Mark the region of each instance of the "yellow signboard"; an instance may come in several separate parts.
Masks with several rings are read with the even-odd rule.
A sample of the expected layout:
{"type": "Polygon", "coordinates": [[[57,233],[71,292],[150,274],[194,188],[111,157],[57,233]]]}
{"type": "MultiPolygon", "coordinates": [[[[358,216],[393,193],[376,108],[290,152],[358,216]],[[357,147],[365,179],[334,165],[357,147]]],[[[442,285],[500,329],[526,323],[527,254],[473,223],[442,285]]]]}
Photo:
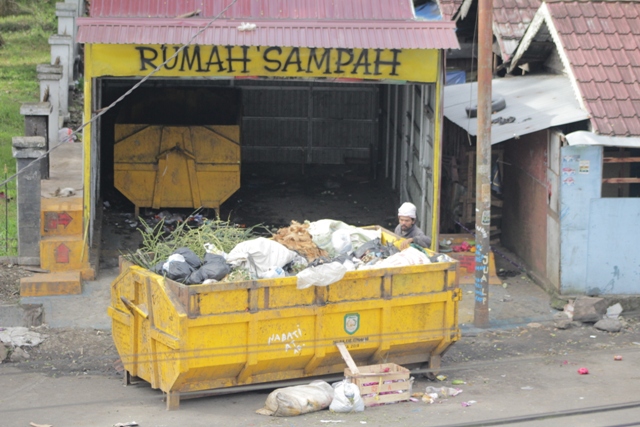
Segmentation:
{"type": "Polygon", "coordinates": [[[190,45],[181,50],[181,46],[163,45],[113,45],[98,44],[85,46],[85,60],[90,76],[145,76],[161,65],[155,76],[176,77],[266,77],[391,80],[431,83],[436,82],[438,73],[438,50],[400,49],[362,49],[238,46],[218,46],[190,45]]]}

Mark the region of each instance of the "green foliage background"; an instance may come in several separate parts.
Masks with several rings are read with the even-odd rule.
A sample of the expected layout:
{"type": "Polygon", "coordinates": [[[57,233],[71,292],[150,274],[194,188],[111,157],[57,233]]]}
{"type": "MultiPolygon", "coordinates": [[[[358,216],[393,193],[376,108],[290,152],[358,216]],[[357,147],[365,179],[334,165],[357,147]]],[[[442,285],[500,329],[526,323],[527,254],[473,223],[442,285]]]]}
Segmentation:
{"type": "MultiPolygon", "coordinates": [[[[55,15],[55,0],[0,0],[0,176],[3,180],[15,172],[15,161],[12,156],[11,143],[12,137],[24,135],[24,117],[19,113],[22,102],[39,102],[39,85],[36,74],[36,64],[50,63],[50,47],[48,43],[49,37],[57,32],[57,19],[55,15]]],[[[4,204],[6,199],[0,197],[0,255],[17,255],[16,205],[15,201],[16,189],[15,180],[6,185],[0,186],[0,190],[14,200],[4,204]]]]}

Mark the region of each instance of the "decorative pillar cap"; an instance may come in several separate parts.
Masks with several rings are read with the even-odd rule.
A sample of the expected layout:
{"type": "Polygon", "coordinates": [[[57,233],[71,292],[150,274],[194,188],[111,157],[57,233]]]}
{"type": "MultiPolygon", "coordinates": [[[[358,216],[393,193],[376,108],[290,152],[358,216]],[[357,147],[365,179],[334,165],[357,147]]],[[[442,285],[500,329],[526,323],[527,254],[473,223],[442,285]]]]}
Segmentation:
{"type": "Polygon", "coordinates": [[[40,136],[17,136],[12,138],[12,152],[14,158],[35,159],[45,154],[46,141],[44,137],[40,136]]]}
{"type": "Polygon", "coordinates": [[[63,65],[41,64],[36,65],[37,78],[40,80],[61,80],[63,73],[63,65]]]}
{"type": "Polygon", "coordinates": [[[73,37],[69,35],[62,35],[54,34],[49,37],[48,42],[51,45],[71,45],[73,42],[73,37]]]}
{"type": "Polygon", "coordinates": [[[56,2],[56,14],[58,17],[63,16],[76,16],[77,12],[77,4],[71,3],[62,2],[58,2],[57,4],[56,2]]]}
{"type": "Polygon", "coordinates": [[[50,102],[40,102],[36,103],[23,103],[20,108],[20,114],[26,116],[47,116],[51,114],[52,110],[52,106],[50,102]]]}

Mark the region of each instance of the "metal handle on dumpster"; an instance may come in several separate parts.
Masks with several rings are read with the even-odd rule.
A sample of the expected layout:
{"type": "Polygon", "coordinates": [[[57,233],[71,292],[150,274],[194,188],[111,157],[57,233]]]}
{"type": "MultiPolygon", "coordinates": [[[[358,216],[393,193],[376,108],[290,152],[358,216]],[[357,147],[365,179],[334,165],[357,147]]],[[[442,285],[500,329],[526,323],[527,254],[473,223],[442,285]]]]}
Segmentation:
{"type": "Polygon", "coordinates": [[[133,314],[137,313],[145,319],[148,319],[149,315],[137,306],[130,301],[125,297],[121,295],[120,299],[124,304],[132,313],[133,314]]]}

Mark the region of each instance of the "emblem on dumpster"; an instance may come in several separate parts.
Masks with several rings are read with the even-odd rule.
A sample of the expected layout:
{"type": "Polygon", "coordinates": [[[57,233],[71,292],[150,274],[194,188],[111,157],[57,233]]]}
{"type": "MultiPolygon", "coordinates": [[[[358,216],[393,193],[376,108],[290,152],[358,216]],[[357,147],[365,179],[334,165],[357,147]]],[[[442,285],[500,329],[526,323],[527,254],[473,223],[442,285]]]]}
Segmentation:
{"type": "Polygon", "coordinates": [[[359,328],[360,324],[360,316],[356,312],[351,314],[346,314],[344,318],[344,328],[345,332],[351,335],[355,333],[359,328]]]}

